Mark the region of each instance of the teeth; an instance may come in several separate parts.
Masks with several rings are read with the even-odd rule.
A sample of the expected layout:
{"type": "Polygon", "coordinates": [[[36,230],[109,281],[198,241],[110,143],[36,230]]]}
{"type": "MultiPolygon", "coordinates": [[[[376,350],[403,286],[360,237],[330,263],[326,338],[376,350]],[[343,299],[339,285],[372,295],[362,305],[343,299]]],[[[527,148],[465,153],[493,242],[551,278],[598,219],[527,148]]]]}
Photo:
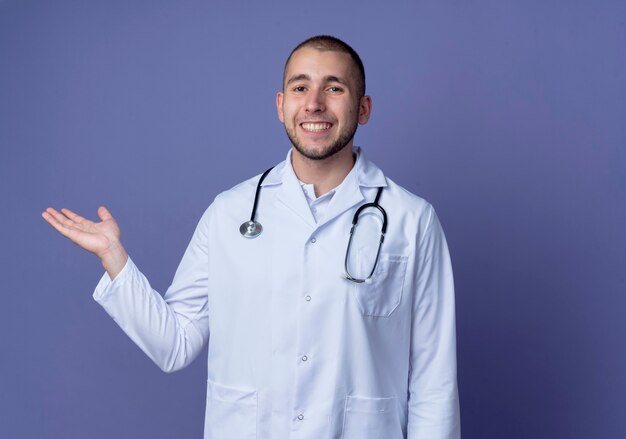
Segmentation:
{"type": "Polygon", "coordinates": [[[315,132],[320,132],[328,129],[332,126],[331,125],[330,123],[304,123],[301,125],[305,130],[315,132]]]}

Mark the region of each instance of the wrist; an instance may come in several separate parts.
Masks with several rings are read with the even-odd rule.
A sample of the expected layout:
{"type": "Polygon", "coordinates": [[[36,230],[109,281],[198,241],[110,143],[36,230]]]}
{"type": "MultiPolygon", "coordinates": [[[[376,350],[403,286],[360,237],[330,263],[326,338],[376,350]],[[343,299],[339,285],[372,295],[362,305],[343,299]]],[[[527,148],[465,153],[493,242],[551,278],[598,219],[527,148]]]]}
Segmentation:
{"type": "Polygon", "coordinates": [[[108,251],[100,255],[98,255],[104,268],[112,280],[122,271],[128,259],[128,254],[120,242],[112,244],[108,251]]]}

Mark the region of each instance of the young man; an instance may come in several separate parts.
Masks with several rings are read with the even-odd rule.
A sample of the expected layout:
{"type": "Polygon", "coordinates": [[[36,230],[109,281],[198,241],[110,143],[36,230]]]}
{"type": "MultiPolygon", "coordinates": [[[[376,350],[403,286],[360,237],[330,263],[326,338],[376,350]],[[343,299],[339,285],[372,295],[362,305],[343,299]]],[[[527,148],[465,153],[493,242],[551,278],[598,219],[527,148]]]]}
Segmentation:
{"type": "Polygon", "coordinates": [[[251,179],[219,195],[203,215],[165,297],[154,291],[123,249],[117,224],[104,206],[97,211],[102,221],[96,224],[66,210],[47,209],[42,216],[63,235],[100,257],[106,271],[93,296],[159,368],[171,372],[187,366],[208,342],[209,346],[205,439],[238,438],[452,439],[461,437],[456,378],[455,327],[453,279],[445,238],[431,205],[392,182],[352,144],[357,125],[367,123],[373,105],[366,94],[363,64],[352,48],[334,37],[316,36],[298,45],[285,64],[283,91],[276,98],[278,115],[292,144],[286,159],[266,174],[251,179]],[[255,206],[254,221],[241,224],[255,206]]]}

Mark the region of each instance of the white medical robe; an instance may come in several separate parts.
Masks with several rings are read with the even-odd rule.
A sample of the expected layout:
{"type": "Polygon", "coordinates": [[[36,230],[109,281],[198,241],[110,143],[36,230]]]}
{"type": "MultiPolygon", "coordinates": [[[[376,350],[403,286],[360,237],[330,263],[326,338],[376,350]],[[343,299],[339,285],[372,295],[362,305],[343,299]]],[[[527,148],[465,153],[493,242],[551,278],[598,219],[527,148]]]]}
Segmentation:
{"type": "MultiPolygon", "coordinates": [[[[171,285],[162,299],[130,259],[120,274],[112,282],[105,273],[93,295],[133,341],[164,371],[175,371],[188,365],[208,342],[208,372],[205,439],[396,439],[460,439],[460,426],[456,374],[455,322],[453,277],[445,238],[434,210],[428,203],[394,183],[356,148],[357,162],[329,202],[319,223],[315,221],[289,159],[274,167],[261,186],[257,216],[265,231],[256,239],[244,239],[238,229],[250,215],[259,175],[219,195],[201,218],[171,285]],[[344,278],[344,261],[353,216],[358,206],[374,200],[378,187],[384,187],[379,201],[389,217],[387,231],[371,282],[357,284],[344,278]]],[[[359,221],[349,260],[351,275],[365,277],[374,260],[380,236],[380,214],[369,208],[359,221]]]]}

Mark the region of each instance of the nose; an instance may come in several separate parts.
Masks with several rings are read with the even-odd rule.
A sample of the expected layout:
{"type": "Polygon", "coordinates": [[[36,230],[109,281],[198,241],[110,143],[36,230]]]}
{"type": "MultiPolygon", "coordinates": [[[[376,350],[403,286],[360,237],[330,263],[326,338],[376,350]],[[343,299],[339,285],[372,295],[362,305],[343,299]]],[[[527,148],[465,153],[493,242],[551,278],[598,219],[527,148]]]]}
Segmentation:
{"type": "Polygon", "coordinates": [[[323,90],[311,90],[307,97],[305,105],[306,112],[308,113],[323,112],[325,109],[325,101],[324,97],[323,90]]]}

